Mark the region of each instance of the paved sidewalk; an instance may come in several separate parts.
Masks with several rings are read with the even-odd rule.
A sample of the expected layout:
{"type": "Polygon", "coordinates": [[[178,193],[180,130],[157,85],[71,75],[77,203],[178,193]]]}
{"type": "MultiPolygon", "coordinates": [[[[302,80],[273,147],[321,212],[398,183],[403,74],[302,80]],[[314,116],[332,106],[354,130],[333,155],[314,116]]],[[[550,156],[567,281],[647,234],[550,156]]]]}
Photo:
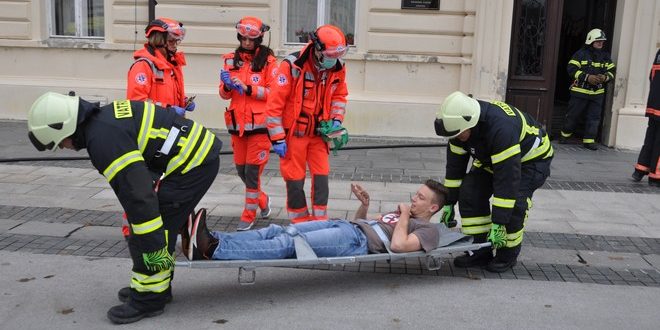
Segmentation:
{"type": "MultiPolygon", "coordinates": [[[[552,167],[552,176],[543,188],[536,192],[519,263],[511,272],[492,274],[479,269],[456,269],[451,264],[449,255],[440,271],[426,271],[423,260],[408,260],[392,263],[366,263],[356,266],[332,267],[327,266],[295,270],[266,269],[266,282],[284,273],[301,280],[309,292],[297,302],[302,307],[319,300],[310,296],[323,292],[323,284],[314,290],[313,278],[343,278],[354,288],[366,278],[381,281],[377,273],[388,273],[396,287],[414,278],[425,283],[436,277],[474,294],[473,286],[482,286],[508,297],[507,290],[523,290],[522,297],[542,291],[559,300],[551,306],[561,306],[559,294],[576,290],[585,293],[584,304],[592,298],[601,299],[605,291],[626,299],[626,303],[613,303],[612,310],[629,312],[619,316],[642,328],[652,328],[656,317],[639,320],[641,312],[631,310],[643,302],[638,289],[644,288],[655,295],[652,306],[660,301],[660,189],[628,181],[638,154],[634,151],[616,150],[603,147],[595,153],[576,145],[558,145],[552,167]]],[[[0,288],[11,297],[0,304],[0,329],[26,320],[11,316],[17,304],[26,304],[39,297],[28,295],[21,289],[12,289],[7,277],[22,283],[13,267],[33,258],[47,267],[55,267],[51,263],[88,265],[84,260],[108,260],[120,276],[113,276],[113,283],[101,284],[105,295],[112,295],[128,276],[128,252],[119,232],[121,208],[104,178],[95,171],[87,160],[73,161],[36,161],[0,163],[0,255],[12,261],[0,268],[0,288]]],[[[348,146],[373,145],[386,148],[365,150],[346,150],[331,158],[330,217],[351,218],[359,202],[349,194],[350,181],[360,181],[370,192],[372,199],[371,213],[391,211],[400,202],[407,200],[422,180],[442,177],[444,172],[445,148],[387,148],[391,145],[433,143],[440,141],[378,139],[355,137],[348,146]]],[[[243,205],[244,192],[242,183],[235,173],[230,155],[223,155],[220,174],[200,205],[209,209],[209,226],[217,230],[235,230],[243,205]]],[[[24,121],[0,121],[0,158],[63,157],[81,157],[87,154],[62,150],[40,153],[34,151],[27,138],[24,121]]],[[[260,220],[256,226],[266,225],[270,222],[286,224],[284,183],[279,174],[277,157],[273,153],[261,183],[272,197],[274,210],[271,221],[260,220]]],[[[576,321],[576,316],[564,308],[549,319],[561,320],[563,315],[576,323],[536,324],[532,321],[520,323],[535,328],[559,327],[580,328],[617,327],[608,315],[607,306],[599,306],[587,317],[592,323],[576,321]]],[[[207,272],[193,284],[186,282],[197,277],[194,269],[176,276],[175,288],[182,279],[186,288],[198,293],[215,285],[207,272]]],[[[229,308],[229,315],[217,317],[242,321],[230,325],[271,327],[277,326],[241,318],[236,310],[229,308]]],[[[412,321],[404,317],[386,324],[375,322],[385,327],[433,326],[421,320],[412,321]]],[[[467,319],[450,317],[450,328],[481,328],[466,321],[473,316],[459,313],[467,319]]],[[[260,293],[248,291],[257,301],[282,299],[283,292],[260,293]]],[[[27,279],[48,275],[35,266],[21,266],[27,279]]],[[[310,323],[315,318],[300,316],[302,321],[296,328],[331,328],[310,323]]],[[[92,309],[101,320],[111,301],[104,299],[100,307],[92,309]]],[[[223,296],[225,291],[239,295],[242,291],[223,284],[215,294],[223,296]]],[[[519,306],[525,311],[537,315],[555,307],[535,308],[519,306]]],[[[91,273],[92,278],[80,275],[79,282],[89,286],[99,274],[91,273]]],[[[384,293],[373,290],[365,296],[382,299],[384,293]]],[[[420,306],[415,295],[403,298],[412,305],[420,306]]],[[[500,316],[495,324],[502,326],[513,325],[500,316]]],[[[499,305],[505,301],[489,295],[487,299],[499,305]]],[[[227,135],[221,135],[226,151],[230,148],[227,135]]],[[[190,314],[190,307],[177,305],[176,309],[183,308],[182,314],[190,314]]],[[[333,313],[341,313],[341,307],[331,303],[333,313]]],[[[346,328],[357,328],[361,323],[349,322],[346,328]]],[[[225,276],[228,270],[211,270],[225,276]]],[[[75,276],[62,270],[58,276],[75,276]]],[[[187,298],[180,298],[188,304],[197,304],[187,298]]],[[[576,309],[587,306],[577,302],[576,309]]],[[[61,292],[57,287],[46,291],[61,292]]],[[[48,301],[57,305],[58,298],[48,301]]],[[[153,321],[140,321],[141,326],[153,321]]]]}

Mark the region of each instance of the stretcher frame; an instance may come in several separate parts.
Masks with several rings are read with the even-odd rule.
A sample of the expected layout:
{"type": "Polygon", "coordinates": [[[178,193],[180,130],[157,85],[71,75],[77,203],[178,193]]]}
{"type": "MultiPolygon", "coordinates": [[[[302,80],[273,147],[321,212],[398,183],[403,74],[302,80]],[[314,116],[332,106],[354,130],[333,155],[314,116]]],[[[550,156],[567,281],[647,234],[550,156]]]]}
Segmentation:
{"type": "Polygon", "coordinates": [[[256,260],[177,260],[175,266],[198,269],[223,268],[238,268],[238,281],[242,286],[256,283],[256,268],[263,267],[290,267],[324,265],[337,266],[365,262],[385,261],[389,263],[407,258],[425,258],[426,268],[430,271],[440,270],[442,263],[440,257],[450,253],[469,252],[492,246],[490,242],[482,243],[473,243],[471,238],[459,234],[443,246],[441,237],[441,246],[428,252],[419,251],[404,253],[382,253],[352,256],[326,257],[318,257],[306,241],[299,235],[294,237],[296,253],[296,258],[256,260]]]}

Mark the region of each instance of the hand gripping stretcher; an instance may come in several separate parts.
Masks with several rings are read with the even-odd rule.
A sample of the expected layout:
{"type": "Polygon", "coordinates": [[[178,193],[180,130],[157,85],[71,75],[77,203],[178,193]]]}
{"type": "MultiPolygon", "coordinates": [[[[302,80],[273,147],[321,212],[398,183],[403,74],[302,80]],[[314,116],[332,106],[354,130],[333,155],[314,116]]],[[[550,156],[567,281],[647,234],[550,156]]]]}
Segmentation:
{"type": "Polygon", "coordinates": [[[309,245],[301,235],[294,235],[294,239],[296,254],[296,258],[259,260],[198,260],[194,261],[184,260],[176,260],[176,266],[200,269],[217,268],[239,268],[238,279],[239,283],[244,285],[256,283],[256,267],[290,267],[324,265],[331,265],[335,266],[355,263],[381,261],[391,262],[407,258],[424,258],[427,270],[433,271],[441,269],[441,262],[440,257],[449,253],[468,252],[491,246],[491,242],[481,243],[472,243],[472,236],[467,236],[449,229],[443,224],[437,224],[440,232],[439,246],[430,252],[419,251],[404,253],[394,253],[389,250],[389,240],[379,233],[388,251],[387,253],[382,253],[352,256],[326,257],[318,257],[309,245]]]}

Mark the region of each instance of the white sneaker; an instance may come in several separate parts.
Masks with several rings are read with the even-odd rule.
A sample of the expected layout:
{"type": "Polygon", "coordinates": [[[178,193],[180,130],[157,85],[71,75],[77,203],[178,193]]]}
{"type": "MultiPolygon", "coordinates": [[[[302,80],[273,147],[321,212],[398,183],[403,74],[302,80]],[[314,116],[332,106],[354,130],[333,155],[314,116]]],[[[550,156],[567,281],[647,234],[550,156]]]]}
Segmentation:
{"type": "Polygon", "coordinates": [[[271,206],[271,200],[270,196],[267,196],[267,204],[266,208],[261,210],[260,215],[262,219],[268,219],[272,211],[271,206]]]}
{"type": "Polygon", "coordinates": [[[237,228],[237,231],[245,231],[251,229],[256,221],[257,220],[250,222],[242,221],[243,220],[239,221],[237,228]]]}

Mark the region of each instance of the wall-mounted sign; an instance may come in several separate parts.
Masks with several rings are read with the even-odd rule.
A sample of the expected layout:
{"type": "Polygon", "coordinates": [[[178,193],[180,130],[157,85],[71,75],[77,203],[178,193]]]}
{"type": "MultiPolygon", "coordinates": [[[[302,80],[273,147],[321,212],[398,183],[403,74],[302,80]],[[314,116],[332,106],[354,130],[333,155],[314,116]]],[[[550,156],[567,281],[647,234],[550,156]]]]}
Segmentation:
{"type": "Polygon", "coordinates": [[[401,3],[401,9],[410,9],[431,10],[439,10],[439,0],[402,0],[401,3]]]}

